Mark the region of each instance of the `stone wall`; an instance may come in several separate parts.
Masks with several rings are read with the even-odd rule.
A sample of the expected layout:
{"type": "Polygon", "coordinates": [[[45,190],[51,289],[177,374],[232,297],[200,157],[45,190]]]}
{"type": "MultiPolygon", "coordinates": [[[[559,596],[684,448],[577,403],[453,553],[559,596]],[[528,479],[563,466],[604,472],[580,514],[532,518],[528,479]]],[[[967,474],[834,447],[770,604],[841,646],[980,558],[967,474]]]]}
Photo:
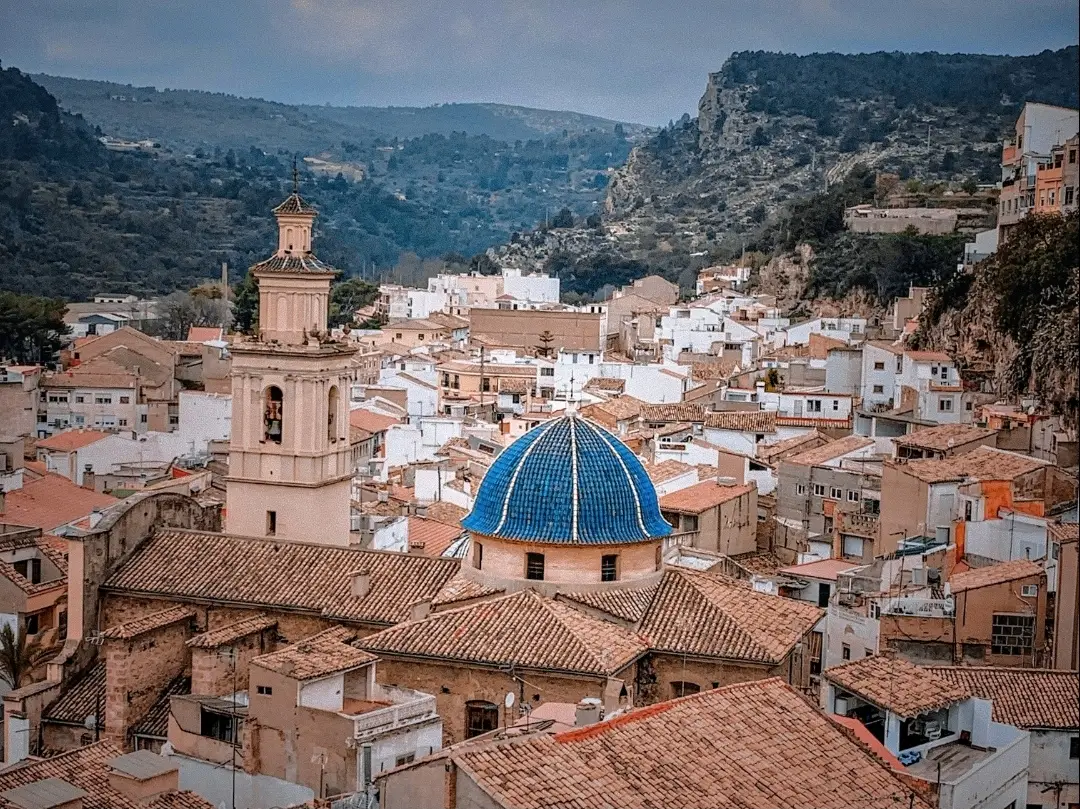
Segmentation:
{"type": "Polygon", "coordinates": [[[216,648],[193,648],[191,659],[192,681],[191,694],[220,696],[248,688],[250,662],[254,657],[274,651],[276,647],[276,629],[272,627],[240,639],[227,646],[216,648]],[[236,658],[235,663],[225,654],[230,648],[235,650],[236,658]]]}

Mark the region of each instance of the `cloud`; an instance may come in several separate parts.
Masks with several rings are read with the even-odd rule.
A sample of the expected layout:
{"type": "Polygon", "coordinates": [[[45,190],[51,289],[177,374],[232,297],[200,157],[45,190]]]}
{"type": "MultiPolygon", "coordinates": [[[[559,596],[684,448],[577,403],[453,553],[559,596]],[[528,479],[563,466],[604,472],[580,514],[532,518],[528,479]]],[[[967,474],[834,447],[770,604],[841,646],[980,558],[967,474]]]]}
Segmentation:
{"type": "Polygon", "coordinates": [[[390,105],[421,105],[451,101],[493,101],[581,111],[656,124],[695,109],[708,72],[718,70],[731,51],[760,49],[804,53],[815,51],[918,50],[1027,53],[1077,42],[1075,0],[896,0],[886,3],[846,0],[668,0],[326,0],[34,0],[0,0],[0,51],[5,63],[26,70],[159,86],[198,88],[295,102],[390,105]]]}

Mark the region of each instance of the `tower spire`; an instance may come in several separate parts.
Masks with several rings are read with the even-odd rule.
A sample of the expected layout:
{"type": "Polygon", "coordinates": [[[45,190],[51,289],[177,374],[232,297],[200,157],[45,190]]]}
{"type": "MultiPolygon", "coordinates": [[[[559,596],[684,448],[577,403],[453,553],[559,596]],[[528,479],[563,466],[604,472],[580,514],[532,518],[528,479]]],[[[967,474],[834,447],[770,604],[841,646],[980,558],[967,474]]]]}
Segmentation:
{"type": "Polygon", "coordinates": [[[293,195],[298,194],[299,186],[299,176],[295,154],[292,161],[292,171],[293,195]]]}

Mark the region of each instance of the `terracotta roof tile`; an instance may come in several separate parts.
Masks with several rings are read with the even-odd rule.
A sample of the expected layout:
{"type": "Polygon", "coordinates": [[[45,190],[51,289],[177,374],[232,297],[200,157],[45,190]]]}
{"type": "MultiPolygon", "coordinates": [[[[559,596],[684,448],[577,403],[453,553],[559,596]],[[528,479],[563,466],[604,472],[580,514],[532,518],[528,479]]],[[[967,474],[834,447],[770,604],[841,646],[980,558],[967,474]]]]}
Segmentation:
{"type": "Polygon", "coordinates": [[[759,444],[756,448],[756,454],[757,458],[766,462],[774,463],[831,441],[829,437],[816,431],[796,436],[771,444],[759,444]]]}
{"type": "Polygon", "coordinates": [[[401,423],[400,419],[394,416],[381,414],[365,408],[351,410],[349,417],[350,426],[374,434],[384,432],[393,425],[401,423]]]}
{"type": "Polygon", "coordinates": [[[647,422],[675,422],[698,423],[704,422],[709,411],[702,404],[688,403],[654,404],[642,405],[641,412],[642,419],[647,422]]]}
{"type": "Polygon", "coordinates": [[[216,648],[229,645],[239,640],[249,636],[277,626],[277,620],[267,615],[260,614],[196,635],[187,641],[186,645],[193,648],[216,648]]]}
{"type": "Polygon", "coordinates": [[[475,599],[502,594],[506,590],[492,587],[462,576],[458,575],[448,581],[431,602],[433,607],[445,606],[475,599]]]}
{"type": "Polygon", "coordinates": [[[600,611],[635,624],[641,620],[656,594],[659,585],[602,591],[560,593],[558,597],[600,611]]]}
{"type": "Polygon", "coordinates": [[[462,534],[464,529],[422,517],[409,516],[407,526],[407,538],[409,551],[432,557],[441,556],[448,546],[462,534]]]}
{"type": "Polygon", "coordinates": [[[22,488],[7,492],[3,509],[0,513],[4,522],[41,528],[49,531],[88,515],[96,508],[105,508],[119,502],[117,498],[81,487],[64,477],[54,473],[48,473],[39,479],[25,482],[22,488]]]}
{"type": "Polygon", "coordinates": [[[905,351],[904,354],[915,362],[951,362],[952,360],[950,356],[944,352],[926,351],[905,351]]]}
{"type": "Polygon", "coordinates": [[[334,627],[280,650],[254,658],[252,664],[300,681],[316,679],[374,663],[377,657],[351,644],[359,638],[355,631],[345,627],[334,627]]]}
{"type": "Polygon", "coordinates": [[[429,657],[501,665],[511,663],[524,668],[569,671],[591,674],[614,675],[647,651],[647,645],[640,636],[606,621],[591,617],[561,602],[543,597],[530,589],[455,609],[437,612],[422,620],[393,627],[360,640],[357,644],[378,654],[429,657]]]}
{"type": "Polygon", "coordinates": [[[616,378],[598,377],[594,377],[585,384],[583,389],[587,391],[599,391],[621,393],[625,390],[625,380],[616,378]]]}
{"type": "Polygon", "coordinates": [[[738,564],[752,573],[767,575],[775,574],[783,565],[778,555],[772,552],[765,552],[755,551],[750,553],[734,555],[730,557],[738,564]]]}
{"type": "Polygon", "coordinates": [[[926,809],[930,807],[878,759],[779,678],[726,687],[643,708],[592,726],[464,751],[456,757],[457,763],[498,806],[516,809],[642,807],[694,807],[698,809],[803,809],[812,806],[816,809],[894,809],[898,806],[926,809]]]}
{"type": "Polygon", "coordinates": [[[732,486],[722,485],[710,479],[667,494],[660,498],[659,502],[661,510],[671,510],[699,514],[729,501],[743,496],[755,489],[754,483],[732,486]]]}
{"type": "Polygon", "coordinates": [[[77,679],[55,700],[43,712],[43,718],[48,721],[83,725],[88,716],[96,716],[100,707],[103,711],[106,679],[106,663],[102,660],[93,665],[77,679]]]}
{"type": "Polygon", "coordinates": [[[1034,562],[1026,559],[1021,559],[953,573],[948,582],[953,593],[994,585],[1036,576],[1043,574],[1043,568],[1034,562]]]}
{"type": "Polygon", "coordinates": [[[812,466],[822,464],[852,452],[874,445],[874,439],[853,435],[820,446],[799,454],[786,458],[784,463],[806,466],[812,466]]]}
{"type": "Polygon", "coordinates": [[[917,430],[905,436],[893,439],[896,446],[907,446],[917,448],[943,451],[994,436],[997,431],[965,424],[945,424],[917,430]]]}
{"type": "MultiPolygon", "coordinates": [[[[66,588],[67,584],[66,575],[55,579],[35,583],[20,574],[13,564],[0,560],[0,575],[6,579],[28,595],[36,594],[58,588],[66,588]]],[[[66,563],[64,567],[66,574],[66,563]]]]}
{"type": "Polygon", "coordinates": [[[695,469],[695,467],[673,459],[669,459],[656,464],[642,463],[651,481],[655,484],[663,482],[682,475],[695,469]]]}
{"type": "Polygon", "coordinates": [[[109,627],[102,633],[104,638],[128,640],[158,629],[193,618],[196,612],[187,606],[178,605],[139,618],[109,627]]]}
{"type": "Polygon", "coordinates": [[[426,506],[425,516],[429,519],[453,526],[460,526],[461,520],[469,511],[459,506],[448,501],[436,501],[426,506]]]}
{"type": "Polygon", "coordinates": [[[171,696],[187,695],[191,693],[191,680],[190,676],[180,675],[170,681],[147,712],[132,725],[131,732],[135,735],[152,737],[158,739],[166,739],[168,734],[168,721],[171,710],[171,696]]]}
{"type": "Polygon", "coordinates": [[[881,708],[891,711],[904,719],[912,718],[920,714],[946,707],[971,696],[970,690],[937,675],[928,669],[920,668],[902,658],[873,656],[831,667],[823,672],[825,679],[847,691],[881,708]]]}
{"type": "Polygon", "coordinates": [[[106,589],[150,596],[241,604],[258,608],[287,607],[346,622],[389,625],[408,619],[414,604],[432,599],[459,568],[458,560],[394,553],[177,530],[161,531],[142,543],[102,586],[106,589]],[[362,598],[351,594],[351,573],[365,569],[371,576],[370,590],[362,598]]]}
{"type": "MultiPolygon", "coordinates": [[[[54,757],[38,760],[25,760],[0,772],[0,793],[50,778],[58,778],[86,792],[82,800],[83,809],[213,809],[213,805],[187,791],[161,797],[143,805],[112,788],[109,782],[109,762],[123,754],[122,750],[110,741],[105,740],[54,757]]],[[[16,805],[0,798],[0,806],[4,809],[18,809],[16,805]]]]}
{"type": "Polygon", "coordinates": [[[276,214],[310,214],[317,215],[317,209],[301,198],[298,193],[292,193],[281,203],[271,211],[276,214]]]}
{"type": "Polygon", "coordinates": [[[1080,727],[1080,679],[1075,671],[1066,671],[983,666],[973,667],[927,667],[934,674],[979,697],[993,700],[992,720],[1025,729],[1056,729],[1077,731],[1080,727]]]}
{"type": "Polygon", "coordinates": [[[802,427],[822,430],[829,429],[836,430],[851,429],[852,423],[851,418],[827,418],[800,416],[785,416],[777,415],[776,421],[777,427],[802,427]]]}
{"type": "Polygon", "coordinates": [[[302,253],[296,253],[283,256],[275,255],[251,266],[250,270],[255,273],[273,272],[292,273],[336,273],[335,269],[321,261],[312,252],[302,253]]]}
{"type": "Polygon", "coordinates": [[[707,414],[705,421],[705,428],[707,428],[759,433],[773,433],[776,429],[776,411],[721,411],[707,414]]]}
{"type": "Polygon", "coordinates": [[[189,328],[186,340],[189,342],[196,342],[200,343],[208,341],[221,340],[223,336],[221,327],[211,326],[191,326],[189,328]]]}
{"type": "Polygon", "coordinates": [[[595,403],[582,408],[580,412],[582,416],[589,417],[596,411],[603,415],[595,419],[603,424],[606,420],[602,417],[605,415],[615,420],[624,420],[638,417],[641,413],[644,403],[640,400],[628,395],[623,394],[604,401],[595,403]]]}
{"type": "Polygon", "coordinates": [[[840,559],[825,559],[797,565],[780,568],[778,572],[792,576],[805,576],[813,578],[835,581],[839,574],[860,566],[861,565],[840,559]]]}
{"type": "Polygon", "coordinates": [[[39,439],[36,443],[36,448],[61,452],[70,452],[89,445],[110,435],[103,431],[84,429],[70,429],[55,434],[45,439],[39,439]]]}
{"type": "Polygon", "coordinates": [[[1051,465],[1046,461],[986,446],[980,446],[970,452],[950,458],[940,459],[914,459],[898,465],[905,473],[925,482],[934,483],[971,478],[978,480],[998,480],[1007,481],[1051,465]]]}
{"type": "Polygon", "coordinates": [[[1064,544],[1080,540],[1080,523],[1066,523],[1057,522],[1048,524],[1047,529],[1049,534],[1054,541],[1064,544]]]}
{"type": "Polygon", "coordinates": [[[665,571],[659,590],[642,622],[640,629],[655,650],[774,664],[780,662],[790,650],[821,618],[823,611],[807,603],[755,592],[743,584],[719,575],[672,569],[665,571]]]}

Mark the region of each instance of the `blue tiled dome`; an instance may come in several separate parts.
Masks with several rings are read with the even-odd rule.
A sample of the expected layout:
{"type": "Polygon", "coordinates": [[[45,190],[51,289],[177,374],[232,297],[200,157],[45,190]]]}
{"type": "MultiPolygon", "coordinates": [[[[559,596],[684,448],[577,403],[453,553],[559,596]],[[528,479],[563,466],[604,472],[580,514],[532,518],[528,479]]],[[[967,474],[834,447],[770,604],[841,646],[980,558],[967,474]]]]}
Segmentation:
{"type": "Polygon", "coordinates": [[[660,515],[656,492],[640,461],[624,444],[608,432],[573,413],[533,428],[501,453],[489,469],[480,486],[472,512],[461,522],[472,533],[528,541],[574,544],[607,544],[649,541],[670,534],[671,528],[660,515]]]}

